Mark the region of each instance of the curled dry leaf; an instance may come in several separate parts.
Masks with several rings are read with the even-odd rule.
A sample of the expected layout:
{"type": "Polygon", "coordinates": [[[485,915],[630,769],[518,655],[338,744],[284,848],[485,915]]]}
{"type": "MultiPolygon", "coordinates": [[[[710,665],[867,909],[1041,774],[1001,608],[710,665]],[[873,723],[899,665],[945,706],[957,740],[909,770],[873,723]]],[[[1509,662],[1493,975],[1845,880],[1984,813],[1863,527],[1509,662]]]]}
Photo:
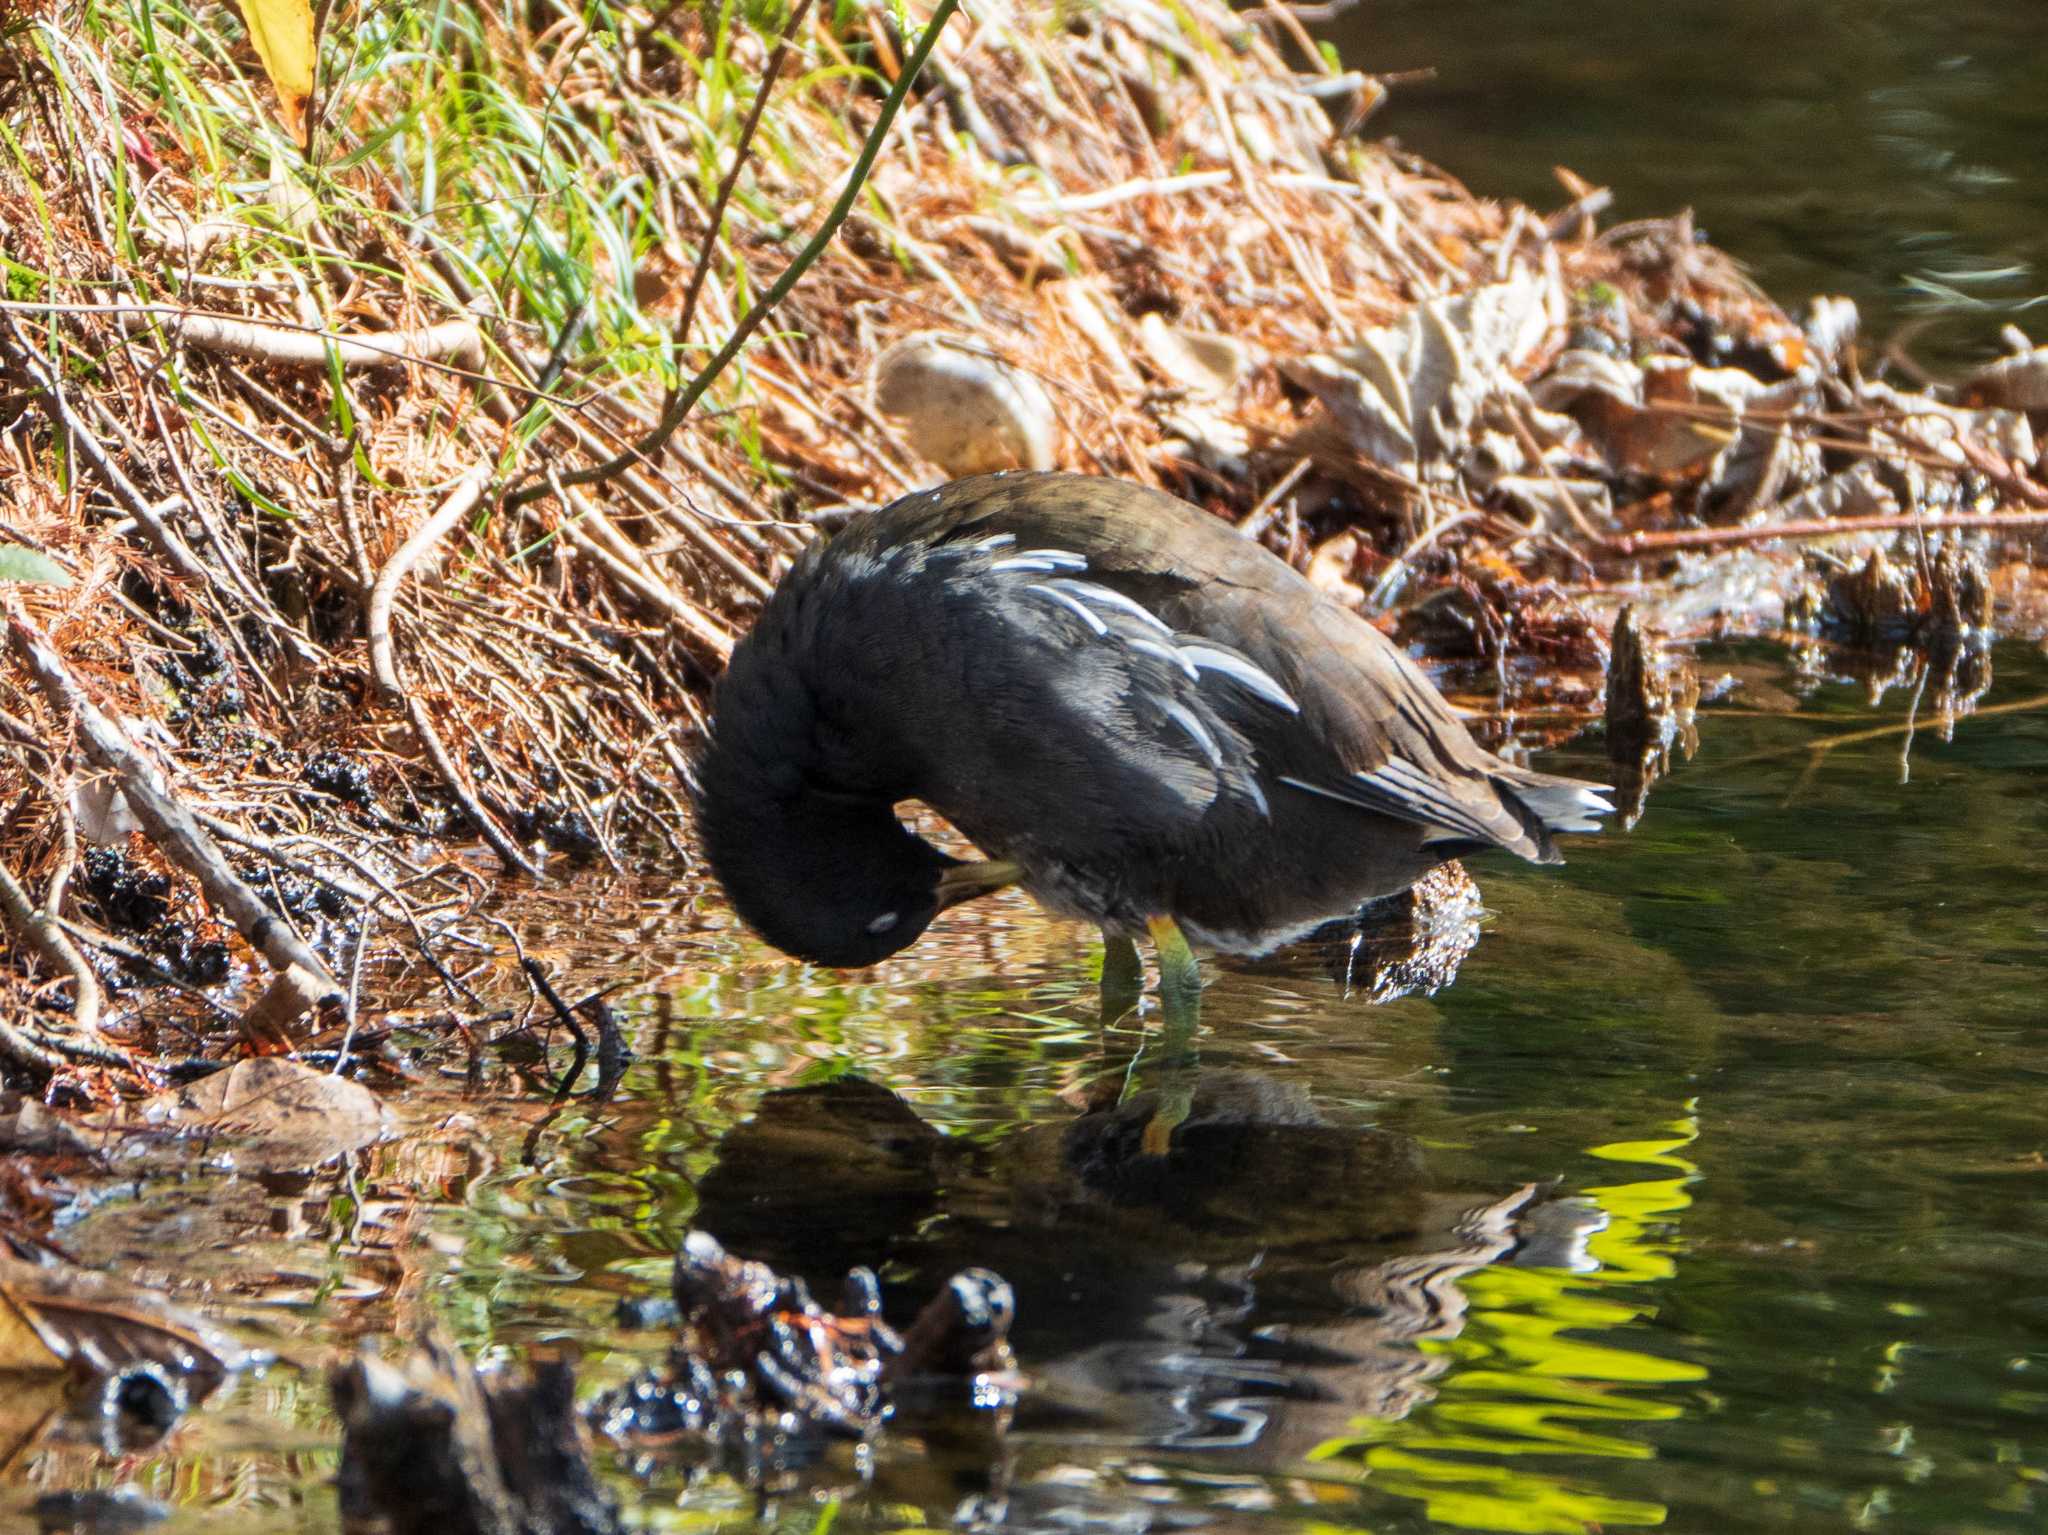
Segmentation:
{"type": "Polygon", "coordinates": [[[106,1375],[133,1364],[152,1363],[178,1376],[215,1383],[249,1363],[250,1355],[220,1330],[172,1306],[164,1296],[103,1274],[61,1263],[33,1263],[0,1254],[0,1372],[41,1373],[67,1370],[86,1375],[106,1375]]]}
{"type": "Polygon", "coordinates": [[[1349,606],[1358,607],[1365,601],[1365,590],[1352,578],[1357,569],[1361,548],[1361,541],[1357,532],[1348,530],[1323,541],[1311,554],[1306,574],[1310,582],[1326,594],[1349,606]]]}
{"type": "Polygon", "coordinates": [[[874,365],[873,397],[876,409],[898,421],[918,454],[955,477],[1005,469],[1048,469],[1055,464],[1057,425],[1051,402],[1037,380],[968,338],[927,331],[909,335],[886,350],[874,365]]]}
{"type": "Polygon", "coordinates": [[[1194,398],[1215,398],[1233,391],[1251,366],[1251,351],[1234,337],[1173,326],[1155,312],[1148,312],[1139,321],[1139,337],[1147,356],[1169,386],[1186,392],[1194,398]]]}
{"type": "Polygon", "coordinates": [[[1447,463],[1462,447],[1487,406],[1504,395],[1520,399],[1524,393],[1514,370],[1530,361],[1551,331],[1555,282],[1525,271],[1510,279],[1455,298],[1435,299],[1416,306],[1394,324],[1369,330],[1356,344],[1282,364],[1289,376],[1319,399],[1343,429],[1354,451],[1411,479],[1442,478],[1447,463]]]}
{"type": "Polygon", "coordinates": [[[1964,384],[1969,398],[1982,405],[2030,411],[2048,411],[2048,346],[2036,346],[1989,364],[1975,372],[1964,384]]]}

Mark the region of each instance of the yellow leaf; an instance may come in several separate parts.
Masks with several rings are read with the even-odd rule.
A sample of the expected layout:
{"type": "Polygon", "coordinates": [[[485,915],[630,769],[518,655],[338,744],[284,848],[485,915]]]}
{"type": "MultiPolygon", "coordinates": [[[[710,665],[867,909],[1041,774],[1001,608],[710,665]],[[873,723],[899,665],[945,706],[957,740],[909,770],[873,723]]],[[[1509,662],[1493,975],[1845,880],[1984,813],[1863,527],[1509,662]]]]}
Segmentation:
{"type": "Polygon", "coordinates": [[[317,47],[315,20],[310,0],[240,0],[250,36],[278,96],[281,118],[296,137],[304,138],[304,107],[314,88],[317,47]]]}

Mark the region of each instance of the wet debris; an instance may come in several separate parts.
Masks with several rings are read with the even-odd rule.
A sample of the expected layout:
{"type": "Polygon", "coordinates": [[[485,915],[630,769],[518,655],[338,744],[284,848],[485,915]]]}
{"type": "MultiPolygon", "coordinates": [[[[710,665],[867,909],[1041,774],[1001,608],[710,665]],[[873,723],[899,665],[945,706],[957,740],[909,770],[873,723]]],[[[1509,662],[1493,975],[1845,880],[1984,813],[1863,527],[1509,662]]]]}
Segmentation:
{"type": "MultiPolygon", "coordinates": [[[[113,1461],[157,1447],[185,1416],[237,1372],[263,1362],[217,1328],[177,1308],[158,1292],[76,1266],[46,1247],[11,1241],[0,1255],[0,1376],[9,1388],[0,1424],[11,1462],[32,1449],[83,1446],[113,1461]]],[[[161,1518],[160,1505],[131,1489],[52,1491],[33,1510],[44,1529],[132,1529],[161,1518]]]]}
{"type": "Polygon", "coordinates": [[[80,1535],[103,1535],[144,1530],[168,1518],[171,1509],[130,1482],[111,1489],[70,1490],[48,1493],[38,1498],[29,1510],[42,1535],[61,1535],[65,1532],[76,1532],[80,1535]]]}
{"type": "Polygon", "coordinates": [[[0,1373],[15,1375],[64,1374],[88,1383],[122,1382],[132,1370],[144,1369],[148,1380],[133,1385],[134,1392],[148,1395],[151,1380],[187,1398],[203,1397],[253,1358],[224,1332],[176,1307],[157,1292],[53,1259],[41,1263],[0,1253],[0,1373]]]}
{"type": "Polygon", "coordinates": [[[574,1403],[574,1373],[565,1362],[538,1362],[526,1376],[476,1370],[450,1339],[430,1330],[397,1367],[367,1353],[334,1369],[329,1378],[331,1398],[344,1428],[338,1482],[344,1529],[365,1530],[373,1521],[389,1535],[624,1535],[618,1509],[591,1469],[589,1438],[574,1403]]]}
{"type": "Polygon", "coordinates": [[[0,1152],[89,1157],[94,1148],[68,1119],[59,1116],[35,1098],[11,1091],[0,1093],[0,1152]]]}
{"type": "Polygon", "coordinates": [[[1612,629],[1605,695],[1605,730],[1608,754],[1616,777],[1617,808],[1625,828],[1633,828],[1645,808],[1649,787],[1670,770],[1674,750],[1688,760],[1699,747],[1695,718],[1701,691],[1698,675],[1687,657],[1666,652],[1646,635],[1633,605],[1623,606],[1612,629]]]}
{"type": "Polygon", "coordinates": [[[367,808],[375,803],[374,785],[366,764],[338,751],[327,750],[313,753],[305,761],[301,770],[302,779],[308,786],[352,805],[367,808]]]}
{"type": "Polygon", "coordinates": [[[1016,1306],[1006,1282],[986,1269],[967,1269],[954,1276],[901,1335],[882,1319],[880,1290],[871,1271],[858,1268],[848,1273],[841,1312],[819,1306],[802,1280],[730,1254],[708,1233],[696,1230],[682,1244],[673,1271],[676,1341],[666,1363],[599,1399],[591,1411],[602,1432],[636,1447],[692,1450],[756,1486],[816,1459],[828,1439],[871,1440],[895,1411],[901,1390],[912,1382],[928,1392],[934,1379],[965,1381],[972,1406],[1007,1406],[1017,1378],[1007,1339],[1016,1306]]]}
{"type": "Polygon", "coordinates": [[[1405,891],[1367,903],[1352,917],[1322,926],[1304,942],[1346,994],[1376,1006],[1411,995],[1431,995],[1452,984],[1465,958],[1478,943],[1484,909],[1479,889],[1461,864],[1454,861],[1436,867],[1405,891]]]}
{"type": "Polygon", "coordinates": [[[1366,331],[1352,344],[1282,362],[1284,376],[1317,398],[1358,456],[1415,482],[1444,482],[1475,467],[1470,455],[1485,446],[1490,414],[1532,408],[1515,370],[1534,358],[1564,303],[1553,278],[1523,270],[1508,281],[1483,287],[1461,296],[1425,301],[1391,324],[1366,331]]]}
{"type": "Polygon", "coordinates": [[[2013,347],[2012,354],[1980,368],[1966,380],[1963,387],[1965,398],[1973,404],[2034,412],[2048,412],[2048,347],[2033,344],[2015,328],[2007,331],[2007,338],[2013,347]]]}
{"type": "Polygon", "coordinates": [[[261,1056],[240,1061],[193,1082],[85,1119],[84,1128],[131,1155],[166,1151],[184,1161],[196,1157],[246,1170],[282,1170],[314,1167],[386,1137],[393,1125],[391,1114],[371,1090],[350,1079],[278,1056],[261,1056]]]}
{"type": "Polygon", "coordinates": [[[165,875],[135,868],[124,852],[106,846],[87,849],[82,860],[82,884],[110,926],[118,930],[137,932],[152,929],[168,915],[171,883],[165,875]]]}
{"type": "Polygon", "coordinates": [[[1866,649],[1885,649],[1909,644],[1942,651],[1985,642],[1994,616],[1992,590],[1981,559],[1975,552],[1947,542],[1933,556],[1910,565],[1895,564],[1882,550],[1872,550],[1860,565],[1844,567],[1817,555],[1808,557],[1807,578],[1788,607],[1788,617],[1845,644],[1866,649]]]}

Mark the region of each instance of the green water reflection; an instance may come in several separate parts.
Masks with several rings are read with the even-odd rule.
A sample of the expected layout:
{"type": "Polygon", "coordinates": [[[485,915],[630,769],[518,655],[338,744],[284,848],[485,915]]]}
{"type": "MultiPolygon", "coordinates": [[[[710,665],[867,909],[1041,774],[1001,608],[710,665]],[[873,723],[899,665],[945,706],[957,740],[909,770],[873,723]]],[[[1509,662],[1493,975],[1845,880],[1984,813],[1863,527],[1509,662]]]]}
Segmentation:
{"type": "Polygon", "coordinates": [[[1588,1156],[1672,1171],[1675,1175],[1586,1188],[1609,1222],[1587,1245],[1598,1271],[1587,1276],[1556,1268],[1486,1268],[1461,1284],[1471,1308],[1465,1330],[1455,1339],[1418,1345],[1457,1362],[1440,1382],[1438,1399],[1402,1421],[1361,1423],[1357,1435],[1325,1442],[1310,1457],[1321,1465],[1352,1467],[1371,1492],[1417,1499],[1434,1522],[1470,1529],[1574,1535],[1592,1526],[1649,1527],[1665,1522],[1664,1504],[1605,1495],[1592,1478],[1558,1476],[1526,1463],[1532,1457],[1585,1457],[1645,1461],[1656,1455],[1652,1443],[1604,1429],[1677,1420],[1698,1394],[1657,1389],[1690,1387],[1708,1377],[1705,1366],[1586,1338],[1619,1335],[1656,1313],[1655,1301],[1630,1288],[1673,1278],[1679,1242],[1678,1215],[1692,1203],[1688,1188],[1700,1171],[1677,1152],[1697,1139],[1697,1121],[1689,1117],[1672,1125],[1671,1139],[1619,1142],[1589,1149],[1588,1156]]]}

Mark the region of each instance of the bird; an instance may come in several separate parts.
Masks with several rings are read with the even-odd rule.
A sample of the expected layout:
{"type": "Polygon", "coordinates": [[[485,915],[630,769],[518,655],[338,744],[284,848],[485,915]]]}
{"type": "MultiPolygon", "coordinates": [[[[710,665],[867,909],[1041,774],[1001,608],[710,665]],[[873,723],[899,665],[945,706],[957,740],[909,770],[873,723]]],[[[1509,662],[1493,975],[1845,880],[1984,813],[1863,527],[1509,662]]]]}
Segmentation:
{"type": "Polygon", "coordinates": [[[1380,630],[1223,520],[1162,490],[1104,476],[1009,472],[957,480],[861,513],[796,558],[718,680],[693,792],[700,843],[735,912],[773,947],[826,967],[862,968],[910,946],[941,911],[1015,883],[1053,912],[1093,922],[1105,934],[1104,991],[1137,991],[1140,937],[1155,946],[1166,1012],[1191,1016],[1202,986],[1195,952],[1262,955],[1472,852],[1498,848],[1538,863],[1559,863],[1558,835],[1598,831],[1609,789],[1509,763],[1480,745],[1420,668],[1380,630]],[[956,859],[908,829],[897,808],[914,800],[937,812],[985,856],[956,859]]]}

